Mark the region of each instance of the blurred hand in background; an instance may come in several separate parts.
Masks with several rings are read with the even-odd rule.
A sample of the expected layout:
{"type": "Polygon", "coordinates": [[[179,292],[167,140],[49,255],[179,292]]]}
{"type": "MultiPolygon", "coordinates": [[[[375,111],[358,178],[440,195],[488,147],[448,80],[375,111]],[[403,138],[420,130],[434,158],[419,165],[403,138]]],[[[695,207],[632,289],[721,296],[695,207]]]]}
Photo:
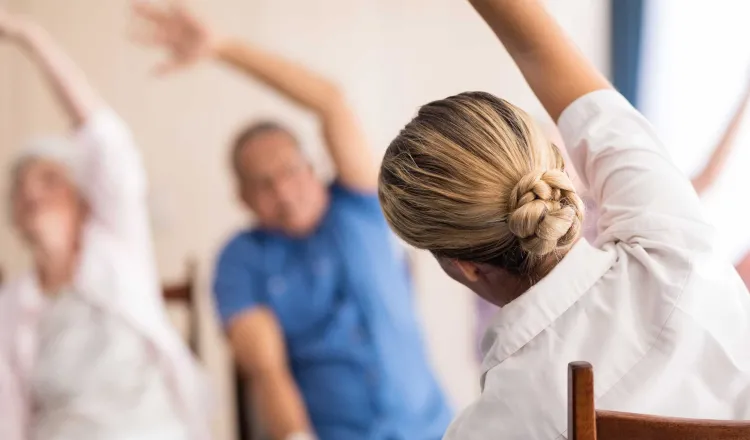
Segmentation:
{"type": "Polygon", "coordinates": [[[133,0],[132,4],[134,13],[140,18],[143,25],[135,33],[134,37],[136,41],[144,45],[161,48],[166,51],[168,58],[156,67],[156,73],[165,74],[191,65],[207,57],[212,56],[220,40],[212,28],[194,14],[181,2],[173,2],[165,6],[156,5],[144,0],[133,0]]]}

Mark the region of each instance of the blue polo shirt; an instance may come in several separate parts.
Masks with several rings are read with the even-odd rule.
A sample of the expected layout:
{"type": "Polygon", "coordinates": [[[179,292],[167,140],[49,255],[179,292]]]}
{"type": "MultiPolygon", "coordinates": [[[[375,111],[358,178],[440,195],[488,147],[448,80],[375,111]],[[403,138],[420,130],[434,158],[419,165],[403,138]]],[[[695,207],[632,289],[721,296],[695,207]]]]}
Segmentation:
{"type": "Polygon", "coordinates": [[[452,413],[428,363],[414,308],[409,276],[404,259],[399,256],[375,194],[358,194],[333,183],[329,208],[317,230],[312,235],[302,238],[290,238],[279,233],[259,230],[240,232],[225,247],[218,258],[214,286],[219,313],[225,325],[237,314],[257,306],[267,306],[275,312],[284,331],[291,368],[318,436],[323,440],[439,440],[451,420],[452,413]]]}

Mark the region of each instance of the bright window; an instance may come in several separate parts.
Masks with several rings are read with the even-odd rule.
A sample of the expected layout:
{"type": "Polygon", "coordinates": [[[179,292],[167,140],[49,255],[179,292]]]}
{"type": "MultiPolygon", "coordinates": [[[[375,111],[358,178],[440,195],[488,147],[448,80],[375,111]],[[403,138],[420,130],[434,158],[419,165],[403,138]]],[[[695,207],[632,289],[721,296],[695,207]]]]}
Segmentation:
{"type": "MultiPolygon", "coordinates": [[[[733,0],[652,0],[647,2],[644,24],[643,55],[639,95],[642,111],[653,123],[679,167],[690,176],[698,172],[729,121],[750,78],[750,2],[733,0]]],[[[750,185],[750,122],[747,118],[733,153],[722,175],[716,183],[704,196],[704,204],[709,218],[718,228],[718,243],[732,260],[737,260],[750,249],[750,198],[747,190],[750,185]]]]}

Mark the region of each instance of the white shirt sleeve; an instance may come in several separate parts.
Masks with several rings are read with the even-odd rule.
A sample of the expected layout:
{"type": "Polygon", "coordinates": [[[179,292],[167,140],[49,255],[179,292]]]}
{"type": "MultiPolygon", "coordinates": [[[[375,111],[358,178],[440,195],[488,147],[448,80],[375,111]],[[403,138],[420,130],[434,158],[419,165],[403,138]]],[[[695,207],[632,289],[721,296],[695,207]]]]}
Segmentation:
{"type": "Polygon", "coordinates": [[[139,152],[136,147],[130,130],[112,109],[102,109],[90,117],[75,135],[75,141],[82,154],[81,175],[81,185],[95,221],[102,223],[106,228],[118,235],[126,235],[143,232],[142,228],[148,221],[146,199],[147,182],[146,175],[139,152]]]}
{"type": "Polygon", "coordinates": [[[599,241],[622,241],[631,243],[643,239],[673,242],[678,235],[675,230],[682,231],[681,241],[693,242],[706,227],[700,202],[689,180],[673,163],[650,123],[615,90],[600,90],[588,94],[578,99],[565,109],[557,123],[574,165],[582,181],[589,189],[600,211],[598,223],[599,241]],[[687,236],[684,231],[693,231],[687,236]]]}

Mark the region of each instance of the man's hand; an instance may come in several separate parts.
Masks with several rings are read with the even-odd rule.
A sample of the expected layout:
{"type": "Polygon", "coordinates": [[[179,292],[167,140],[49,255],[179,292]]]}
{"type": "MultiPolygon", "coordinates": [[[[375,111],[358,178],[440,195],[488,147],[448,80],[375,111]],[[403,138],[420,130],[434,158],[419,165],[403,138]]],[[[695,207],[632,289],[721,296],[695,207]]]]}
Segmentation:
{"type": "Polygon", "coordinates": [[[205,58],[212,57],[244,72],[274,89],[294,102],[315,113],[320,119],[327,146],[336,167],[339,182],[349,189],[373,194],[377,187],[377,163],[373,159],[361,126],[336,84],[311,70],[245,42],[219,35],[198,17],[183,6],[180,0],[169,0],[168,6],[160,7],[143,0],[131,0],[135,14],[148,26],[135,38],[146,45],[161,47],[167,51],[169,59],[157,68],[157,73],[165,73],[187,66],[205,58]]]}
{"type": "Polygon", "coordinates": [[[190,11],[179,1],[172,2],[166,7],[158,6],[146,0],[133,0],[132,4],[134,13],[143,21],[147,27],[135,35],[135,39],[142,44],[164,48],[168,55],[168,59],[156,67],[157,74],[164,74],[194,64],[202,59],[213,55],[218,45],[219,39],[210,27],[190,11]]]}

